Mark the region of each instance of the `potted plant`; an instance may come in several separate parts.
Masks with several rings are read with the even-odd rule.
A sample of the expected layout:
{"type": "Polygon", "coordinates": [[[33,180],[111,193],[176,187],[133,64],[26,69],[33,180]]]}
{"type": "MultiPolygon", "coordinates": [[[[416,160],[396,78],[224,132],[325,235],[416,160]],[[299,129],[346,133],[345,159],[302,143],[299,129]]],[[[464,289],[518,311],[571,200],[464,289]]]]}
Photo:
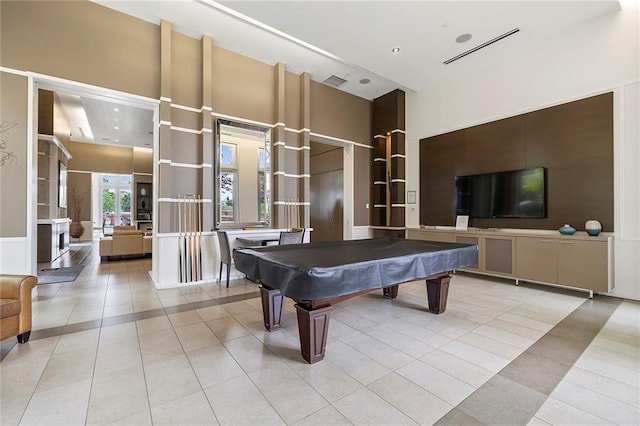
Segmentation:
{"type": "Polygon", "coordinates": [[[69,232],[70,237],[74,238],[78,238],[82,236],[84,232],[84,228],[81,222],[83,204],[84,194],[79,192],[76,188],[72,188],[70,192],[71,199],[72,203],[72,221],[70,225],[69,232]]]}

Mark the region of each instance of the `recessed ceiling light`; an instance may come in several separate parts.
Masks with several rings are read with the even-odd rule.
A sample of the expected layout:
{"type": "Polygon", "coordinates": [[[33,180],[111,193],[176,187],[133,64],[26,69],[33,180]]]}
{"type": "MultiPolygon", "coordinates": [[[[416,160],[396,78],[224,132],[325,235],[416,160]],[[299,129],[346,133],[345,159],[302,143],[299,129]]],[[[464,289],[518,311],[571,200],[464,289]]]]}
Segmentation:
{"type": "Polygon", "coordinates": [[[360,84],[366,84],[370,83],[370,79],[366,78],[364,78],[359,81],[360,84]]]}
{"type": "Polygon", "coordinates": [[[114,127],[115,130],[119,130],[119,127],[118,126],[114,126],[114,127]]]}
{"type": "Polygon", "coordinates": [[[119,142],[119,139],[115,139],[115,142],[119,142]]]}
{"type": "Polygon", "coordinates": [[[463,43],[469,41],[472,37],[472,35],[468,33],[465,33],[460,35],[456,38],[456,42],[459,43],[463,43]]]}
{"type": "Polygon", "coordinates": [[[119,110],[116,106],[115,108],[114,106],[113,111],[118,112],[119,110]]]}
{"type": "Polygon", "coordinates": [[[400,49],[399,47],[395,47],[391,49],[392,53],[397,53],[401,50],[400,49]]]}

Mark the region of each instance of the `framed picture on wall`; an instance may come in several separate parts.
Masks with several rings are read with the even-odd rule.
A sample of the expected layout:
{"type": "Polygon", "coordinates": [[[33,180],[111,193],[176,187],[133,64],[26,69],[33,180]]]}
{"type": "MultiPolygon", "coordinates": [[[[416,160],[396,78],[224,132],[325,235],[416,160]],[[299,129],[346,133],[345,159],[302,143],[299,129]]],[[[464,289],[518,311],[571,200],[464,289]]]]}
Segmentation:
{"type": "Polygon", "coordinates": [[[58,201],[58,207],[63,208],[67,208],[67,166],[63,163],[59,161],[59,171],[58,180],[59,184],[58,201]]]}

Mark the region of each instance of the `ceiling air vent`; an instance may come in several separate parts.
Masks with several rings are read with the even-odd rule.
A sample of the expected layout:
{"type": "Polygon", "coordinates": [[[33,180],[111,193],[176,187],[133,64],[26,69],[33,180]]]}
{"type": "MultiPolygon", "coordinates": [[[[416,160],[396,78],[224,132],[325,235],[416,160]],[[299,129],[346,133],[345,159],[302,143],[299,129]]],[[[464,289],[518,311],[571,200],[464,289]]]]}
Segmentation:
{"type": "Polygon", "coordinates": [[[323,83],[334,87],[338,87],[348,81],[344,79],[335,75],[331,75],[323,81],[323,83]]]}
{"type": "Polygon", "coordinates": [[[444,64],[449,64],[461,58],[479,50],[492,44],[514,34],[518,32],[520,28],[515,28],[511,30],[490,40],[464,52],[445,61],[444,60],[444,64]]]}

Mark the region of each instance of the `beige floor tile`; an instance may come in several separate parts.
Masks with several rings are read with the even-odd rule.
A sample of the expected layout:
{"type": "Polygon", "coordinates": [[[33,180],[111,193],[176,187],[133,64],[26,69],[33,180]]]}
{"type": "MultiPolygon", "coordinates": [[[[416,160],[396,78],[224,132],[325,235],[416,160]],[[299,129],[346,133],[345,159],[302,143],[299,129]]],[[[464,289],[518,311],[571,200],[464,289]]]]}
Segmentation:
{"type": "Polygon", "coordinates": [[[41,377],[35,392],[41,392],[73,383],[91,380],[95,363],[96,348],[88,347],[78,349],[64,352],[52,355],[41,377]]]}
{"type": "Polygon", "coordinates": [[[135,337],[136,341],[138,336],[138,331],[135,322],[130,322],[111,326],[103,327],[100,330],[99,345],[116,343],[121,340],[128,340],[135,337]]]}
{"type": "Polygon", "coordinates": [[[205,321],[218,319],[230,316],[230,314],[221,307],[223,306],[213,306],[205,308],[195,310],[201,318],[201,319],[205,321]]]}
{"type": "Polygon", "coordinates": [[[436,368],[476,388],[487,382],[495,373],[466,361],[451,354],[440,350],[436,350],[424,356],[420,360],[431,366],[436,368]]]}
{"type": "Polygon", "coordinates": [[[0,424],[5,425],[18,425],[23,414],[31,398],[31,393],[29,396],[25,396],[12,399],[0,399],[0,424]]]}
{"type": "Polygon", "coordinates": [[[250,378],[272,406],[287,424],[293,423],[328,405],[327,401],[307,383],[292,370],[288,366],[281,364],[275,364],[248,374],[250,378]]]}
{"type": "Polygon", "coordinates": [[[211,329],[218,339],[223,342],[244,337],[250,335],[250,332],[240,323],[233,317],[225,317],[223,318],[206,321],[207,326],[211,329]]]}
{"type": "Polygon", "coordinates": [[[397,332],[391,328],[385,327],[380,327],[367,333],[370,336],[388,345],[409,355],[414,358],[418,358],[436,349],[435,347],[397,332]]]}
{"type": "MultiPolygon", "coordinates": [[[[458,340],[450,343],[440,348],[442,350],[495,373],[499,372],[503,368],[510,362],[510,360],[488,352],[473,345],[458,340]]],[[[476,344],[480,342],[483,343],[488,343],[475,337],[472,341],[476,344]]],[[[506,355],[513,359],[518,354],[510,353],[506,355]]]]}
{"type": "Polygon", "coordinates": [[[254,425],[284,425],[285,423],[249,378],[244,375],[223,383],[207,388],[205,392],[208,399],[220,424],[227,424],[231,425],[235,424],[254,425]]]}
{"type": "Polygon", "coordinates": [[[111,343],[101,344],[98,348],[95,364],[94,374],[99,375],[127,369],[142,368],[142,357],[138,340],[136,337],[130,337],[126,340],[121,340],[111,343]]]}
{"type": "Polygon", "coordinates": [[[362,384],[366,385],[389,373],[390,370],[366,355],[339,341],[335,341],[327,345],[325,359],[330,359],[332,363],[346,372],[351,376],[362,384]]]}
{"type": "Polygon", "coordinates": [[[332,403],[360,389],[364,386],[348,374],[343,370],[333,364],[329,358],[322,362],[314,364],[309,364],[302,362],[294,362],[288,363],[289,367],[301,377],[321,395],[328,401],[332,403]]]}
{"type": "Polygon", "coordinates": [[[311,414],[298,422],[294,423],[297,426],[314,426],[347,425],[353,424],[347,419],[337,410],[332,406],[327,406],[311,414]]]}
{"type": "Polygon", "coordinates": [[[91,389],[91,396],[87,418],[87,424],[106,424],[126,418],[149,408],[146,386],[142,369],[138,368],[129,368],[95,375],[91,389]]]}
{"type": "Polygon", "coordinates": [[[569,426],[580,425],[610,425],[612,424],[603,419],[571,406],[553,398],[548,398],[543,404],[534,417],[550,424],[560,426],[565,425],[569,426]]]}
{"type": "Polygon", "coordinates": [[[564,403],[615,424],[640,424],[640,410],[636,407],[624,403],[576,385],[563,381],[555,389],[551,395],[551,397],[564,403]]]}
{"type": "Polygon", "coordinates": [[[332,405],[345,417],[354,424],[373,424],[406,425],[417,424],[404,414],[383,399],[367,388],[363,388],[343,398],[332,405]]]}
{"type": "MultiPolygon", "coordinates": [[[[361,333],[360,335],[350,337],[343,342],[354,349],[364,354],[387,368],[391,370],[398,368],[413,361],[415,357],[399,350],[369,335],[361,333]]],[[[383,334],[382,337],[386,339],[387,335],[383,334]]],[[[368,333],[374,333],[373,330],[368,333]]]]}
{"type": "Polygon", "coordinates": [[[223,343],[226,349],[246,373],[250,373],[265,368],[270,367],[274,364],[282,364],[282,362],[272,351],[267,348],[257,339],[252,335],[251,335],[228,341],[223,343]]]}
{"type": "Polygon", "coordinates": [[[390,404],[419,424],[424,424],[428,425],[433,424],[454,407],[410,381],[395,373],[391,373],[368,385],[367,388],[374,392],[390,404]]]}
{"type": "Polygon", "coordinates": [[[111,423],[107,423],[107,425],[112,426],[152,426],[152,422],[150,410],[147,409],[111,423]]]}
{"type": "Polygon", "coordinates": [[[187,358],[183,353],[182,354],[156,362],[144,362],[144,374],[147,387],[149,402],[152,409],[157,406],[194,393],[201,389],[201,387],[191,366],[187,358]]]}
{"type": "Polygon", "coordinates": [[[454,406],[457,405],[471,394],[476,388],[448,374],[428,365],[421,361],[416,361],[397,370],[396,373],[412,382],[454,406]]]}
{"type": "Polygon", "coordinates": [[[220,345],[216,345],[195,350],[186,354],[200,384],[202,388],[205,388],[222,383],[245,374],[243,369],[238,364],[224,346],[220,345]]]}
{"type": "Polygon", "coordinates": [[[514,314],[510,310],[510,312],[504,314],[497,318],[498,319],[506,323],[513,324],[520,326],[529,328],[538,332],[545,333],[553,328],[553,324],[546,322],[537,320],[514,314]]]}
{"type": "Polygon", "coordinates": [[[83,348],[89,348],[93,349],[97,348],[100,335],[100,329],[95,329],[84,331],[61,336],[54,350],[54,354],[59,354],[64,352],[73,351],[83,348]]]}
{"type": "Polygon", "coordinates": [[[200,322],[193,324],[177,327],[175,328],[175,332],[185,352],[209,346],[218,345],[221,343],[205,323],[200,320],[200,322]]]}
{"type": "Polygon", "coordinates": [[[183,312],[169,314],[168,317],[170,321],[174,328],[175,328],[187,325],[195,324],[203,322],[201,318],[196,311],[185,311],[183,312]]]}
{"type": "Polygon", "coordinates": [[[136,321],[138,334],[142,336],[146,334],[154,333],[160,331],[167,330],[172,328],[172,325],[167,316],[160,316],[158,317],[150,318],[142,320],[136,321]]]}
{"type": "Polygon", "coordinates": [[[186,425],[217,425],[218,423],[210,405],[203,391],[200,391],[154,407],[151,410],[153,425],[165,425],[170,426],[183,424],[186,425]]]}
{"type": "Polygon", "coordinates": [[[145,364],[150,362],[163,361],[178,355],[183,355],[184,351],[173,329],[164,330],[153,333],[141,335],[139,339],[142,357],[145,364]]]}
{"type": "Polygon", "coordinates": [[[521,350],[525,350],[534,343],[537,339],[544,334],[540,333],[535,338],[522,336],[518,333],[517,326],[513,326],[510,332],[496,326],[496,322],[495,320],[479,327],[469,334],[477,334],[516,348],[521,350]]]}
{"type": "Polygon", "coordinates": [[[626,356],[632,357],[638,360],[638,364],[640,365],[640,344],[635,344],[632,342],[621,342],[617,340],[608,339],[599,335],[593,340],[592,345],[612,351],[617,352],[626,356]]]}
{"type": "Polygon", "coordinates": [[[605,360],[597,359],[583,354],[576,362],[574,366],[593,373],[636,387],[640,387],[640,372],[636,369],[632,369],[614,364],[605,360]]]}
{"type": "Polygon", "coordinates": [[[640,409],[640,388],[623,383],[582,369],[573,367],[562,380],[567,382],[598,393],[617,400],[640,409]]]}
{"type": "Polygon", "coordinates": [[[20,424],[25,426],[32,425],[80,425],[84,424],[86,419],[89,396],[91,387],[91,381],[90,379],[54,388],[40,392],[35,392],[32,397],[25,411],[20,424]]]}

